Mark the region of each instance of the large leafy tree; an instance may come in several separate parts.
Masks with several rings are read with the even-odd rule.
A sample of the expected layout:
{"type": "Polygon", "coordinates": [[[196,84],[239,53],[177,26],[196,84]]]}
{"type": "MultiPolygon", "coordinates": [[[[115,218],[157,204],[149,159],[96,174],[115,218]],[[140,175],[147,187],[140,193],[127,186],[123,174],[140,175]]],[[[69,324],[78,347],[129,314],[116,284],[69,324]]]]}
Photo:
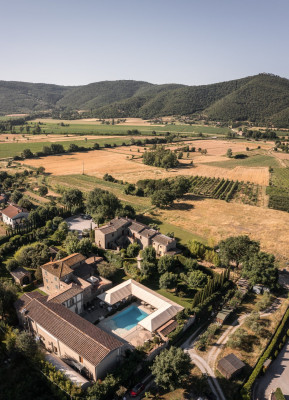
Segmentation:
{"type": "Polygon", "coordinates": [[[219,244],[219,253],[222,264],[228,265],[231,263],[235,263],[237,267],[242,263],[247,260],[253,255],[259,252],[260,248],[260,243],[256,241],[251,240],[247,235],[240,235],[242,236],[230,237],[221,241],[219,244]]]}
{"type": "Polygon", "coordinates": [[[170,288],[174,288],[175,287],[177,283],[178,275],[171,272],[166,272],[160,276],[159,283],[160,288],[164,288],[165,289],[170,288]]]}
{"type": "Polygon", "coordinates": [[[40,265],[41,265],[49,261],[50,257],[50,252],[48,246],[42,243],[36,243],[35,245],[31,245],[25,246],[21,248],[16,252],[15,257],[15,258],[21,266],[34,268],[35,269],[40,265]]]}
{"type": "Polygon", "coordinates": [[[163,255],[165,256],[160,257],[158,261],[158,271],[161,275],[162,274],[166,272],[171,271],[174,269],[175,262],[174,257],[167,255],[163,255]]]}
{"type": "Polygon", "coordinates": [[[253,255],[251,258],[244,262],[242,270],[242,276],[248,279],[252,285],[259,284],[263,284],[271,288],[274,288],[277,282],[278,278],[278,270],[275,264],[275,257],[272,255],[264,252],[260,252],[253,255]]]}
{"type": "Polygon", "coordinates": [[[69,189],[65,191],[62,197],[62,203],[68,206],[68,208],[77,207],[82,207],[83,205],[83,192],[78,189],[69,189]]]}
{"type": "Polygon", "coordinates": [[[159,190],[155,191],[151,198],[152,205],[154,205],[161,208],[172,205],[174,200],[175,200],[175,196],[173,192],[170,190],[164,189],[159,190]]]}
{"type": "Polygon", "coordinates": [[[207,284],[208,280],[208,278],[206,274],[201,271],[197,270],[193,270],[195,271],[188,272],[188,274],[182,274],[181,277],[186,284],[192,289],[200,288],[205,286],[207,284]]]}
{"type": "Polygon", "coordinates": [[[164,389],[176,390],[175,389],[181,386],[183,382],[190,374],[191,362],[190,356],[186,353],[180,348],[174,347],[173,346],[168,349],[163,350],[155,359],[151,368],[152,374],[154,375],[156,384],[164,389]]]}
{"type": "Polygon", "coordinates": [[[13,305],[17,298],[17,287],[9,281],[2,281],[4,282],[0,282],[0,313],[1,319],[5,319],[10,317],[13,313],[14,309],[13,305]]]}
{"type": "Polygon", "coordinates": [[[98,221],[114,218],[117,210],[122,208],[121,202],[119,200],[115,195],[106,191],[96,188],[89,193],[87,198],[86,207],[87,212],[93,215],[93,216],[97,216],[98,221]]]}

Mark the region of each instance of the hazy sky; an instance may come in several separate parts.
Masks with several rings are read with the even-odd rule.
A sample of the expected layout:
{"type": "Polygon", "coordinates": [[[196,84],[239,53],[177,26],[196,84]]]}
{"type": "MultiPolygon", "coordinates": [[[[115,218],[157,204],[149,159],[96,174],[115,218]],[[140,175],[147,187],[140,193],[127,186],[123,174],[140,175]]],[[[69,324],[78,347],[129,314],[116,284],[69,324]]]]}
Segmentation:
{"type": "Polygon", "coordinates": [[[106,80],[130,79],[161,83],[205,84],[233,79],[264,72],[268,72],[289,78],[289,22],[289,0],[283,0],[81,0],[0,0],[0,80],[8,80],[77,85],[106,80]]]}

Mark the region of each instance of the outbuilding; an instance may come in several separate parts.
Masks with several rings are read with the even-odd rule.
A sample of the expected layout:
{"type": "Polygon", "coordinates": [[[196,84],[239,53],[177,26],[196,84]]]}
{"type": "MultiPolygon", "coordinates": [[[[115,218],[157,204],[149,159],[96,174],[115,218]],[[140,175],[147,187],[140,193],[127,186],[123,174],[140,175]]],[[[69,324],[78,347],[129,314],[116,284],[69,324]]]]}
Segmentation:
{"type": "Polygon", "coordinates": [[[218,363],[217,368],[222,375],[226,378],[229,379],[239,374],[245,366],[245,363],[238,358],[235,354],[231,353],[230,354],[221,359],[218,363]]]}
{"type": "Polygon", "coordinates": [[[14,280],[17,285],[18,283],[21,287],[22,286],[29,284],[31,281],[31,273],[25,269],[21,267],[17,267],[17,268],[11,271],[10,273],[14,280]]]}

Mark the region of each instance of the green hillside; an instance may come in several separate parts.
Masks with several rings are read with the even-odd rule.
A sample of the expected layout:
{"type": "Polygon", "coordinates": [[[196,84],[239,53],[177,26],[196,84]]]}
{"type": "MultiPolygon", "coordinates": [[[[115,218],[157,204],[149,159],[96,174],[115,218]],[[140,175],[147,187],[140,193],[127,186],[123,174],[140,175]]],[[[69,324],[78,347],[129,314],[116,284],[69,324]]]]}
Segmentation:
{"type": "MultiPolygon", "coordinates": [[[[206,109],[205,112],[211,119],[215,119],[227,121],[231,119],[234,120],[249,120],[253,122],[265,122],[275,115],[281,112],[289,107],[289,80],[275,76],[263,74],[254,77],[244,85],[218,101],[206,109]]],[[[278,115],[274,119],[277,123],[278,115]]],[[[287,109],[286,115],[288,115],[288,111],[287,109]]]]}
{"type": "Polygon", "coordinates": [[[0,81],[0,114],[21,113],[30,113],[36,111],[48,110],[54,108],[57,101],[64,97],[73,87],[68,87],[49,84],[4,81],[0,81]]]}
{"type": "Polygon", "coordinates": [[[128,80],[99,82],[81,86],[68,87],[46,84],[40,84],[20,82],[10,82],[0,81],[0,115],[16,113],[27,113],[43,111],[84,110],[84,117],[112,118],[131,117],[151,118],[172,115],[190,115],[201,118],[205,117],[217,121],[249,121],[259,124],[271,122],[278,127],[289,127],[289,80],[269,74],[260,74],[255,76],[215,84],[196,86],[190,86],[174,84],[157,85],[146,82],[128,80]]]}

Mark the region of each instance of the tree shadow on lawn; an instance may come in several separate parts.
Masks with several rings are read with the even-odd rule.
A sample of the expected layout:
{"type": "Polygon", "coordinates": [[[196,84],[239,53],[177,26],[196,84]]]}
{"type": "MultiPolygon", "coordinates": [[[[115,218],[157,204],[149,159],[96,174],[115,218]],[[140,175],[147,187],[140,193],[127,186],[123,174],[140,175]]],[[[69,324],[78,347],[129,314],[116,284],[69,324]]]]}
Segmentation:
{"type": "Polygon", "coordinates": [[[183,202],[176,202],[178,203],[174,203],[169,209],[173,210],[177,210],[186,211],[194,209],[194,205],[183,202]]]}

